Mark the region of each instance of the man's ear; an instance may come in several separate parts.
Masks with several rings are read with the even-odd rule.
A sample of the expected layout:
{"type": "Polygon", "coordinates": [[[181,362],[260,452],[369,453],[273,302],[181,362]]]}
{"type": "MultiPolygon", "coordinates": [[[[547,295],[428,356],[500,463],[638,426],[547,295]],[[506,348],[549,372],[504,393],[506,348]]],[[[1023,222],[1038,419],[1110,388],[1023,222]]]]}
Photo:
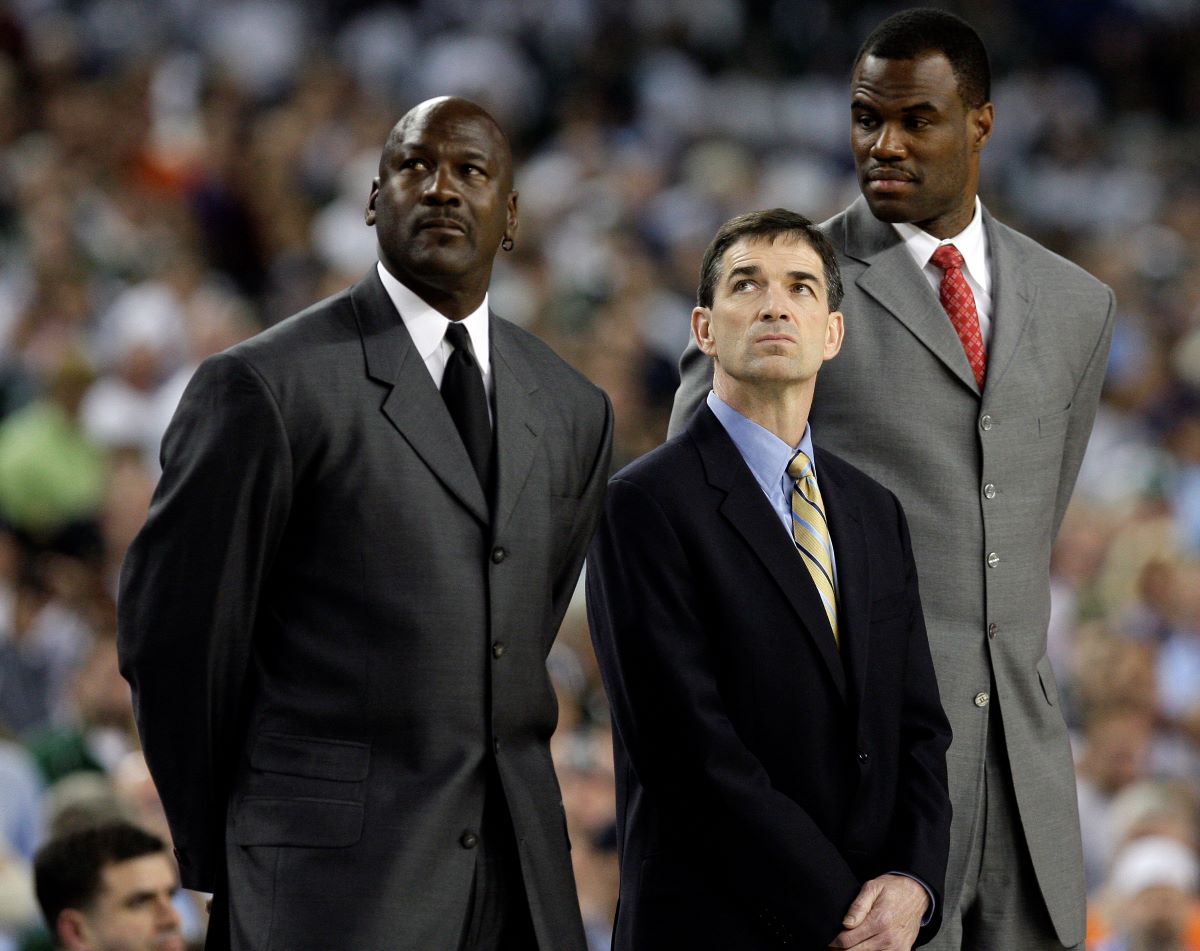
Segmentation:
{"type": "Polygon", "coordinates": [[[507,201],[507,219],[506,236],[511,239],[515,239],[519,230],[518,207],[518,192],[514,189],[509,195],[507,201]]]}
{"type": "Polygon", "coordinates": [[[709,357],[713,357],[715,353],[715,346],[712,334],[711,309],[706,307],[698,306],[692,310],[691,321],[692,334],[700,350],[709,357]]]}
{"type": "Polygon", "coordinates": [[[83,913],[77,909],[68,908],[62,910],[58,916],[55,929],[58,942],[66,951],[93,951],[90,942],[88,923],[83,913]]]}
{"type": "Polygon", "coordinates": [[[830,312],[823,352],[823,360],[827,361],[837,355],[841,348],[844,340],[844,318],[841,311],[830,312]]]}
{"type": "Polygon", "coordinates": [[[990,138],[992,132],[994,119],[994,108],[990,101],[971,111],[969,120],[972,124],[972,149],[977,152],[981,150],[990,138]]]}
{"type": "Polygon", "coordinates": [[[372,227],[376,224],[376,213],[375,208],[377,199],[381,185],[381,181],[380,177],[374,177],[365,211],[364,219],[367,226],[372,227]]]}

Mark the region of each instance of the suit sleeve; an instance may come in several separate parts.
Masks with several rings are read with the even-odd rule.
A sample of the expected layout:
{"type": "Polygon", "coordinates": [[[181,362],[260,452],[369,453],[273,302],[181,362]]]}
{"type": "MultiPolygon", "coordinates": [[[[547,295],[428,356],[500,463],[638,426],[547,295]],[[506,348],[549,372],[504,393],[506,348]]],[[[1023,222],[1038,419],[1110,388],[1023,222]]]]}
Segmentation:
{"type": "Polygon", "coordinates": [[[831,940],[861,884],[837,849],[796,801],[776,790],[762,764],[740,739],[725,709],[716,675],[716,659],[700,609],[700,584],[673,524],[655,500],[640,486],[618,479],[610,483],[605,509],[590,555],[587,580],[589,619],[616,730],[643,787],[701,847],[701,854],[711,857],[712,874],[741,899],[748,915],[776,934],[831,940]]]}
{"type": "Polygon", "coordinates": [[[914,876],[934,892],[933,914],[920,930],[917,945],[928,942],[941,927],[952,809],[948,789],[946,753],[951,741],[951,729],[942,705],[921,607],[916,567],[905,517],[899,502],[894,499],[903,549],[911,610],[906,653],[897,804],[891,828],[890,848],[894,869],[914,876]]]}
{"type": "Polygon", "coordinates": [[[1101,331],[1087,365],[1073,395],[1056,500],[1053,527],[1056,538],[1070,500],[1094,422],[1106,369],[1115,320],[1115,298],[1111,289],[1106,288],[1108,309],[1101,331]]]}
{"type": "Polygon", "coordinates": [[[237,733],[242,697],[261,592],[282,533],[291,499],[292,457],[277,404],[257,372],[236,356],[221,354],[203,363],[187,388],[162,444],[163,473],[146,523],[127,553],[120,580],[118,642],[122,672],[131,684],[138,727],[149,766],[167,813],[185,887],[213,891],[221,879],[226,804],[232,767],[241,743],[237,733]]]}
{"type": "Polygon", "coordinates": [[[612,453],[613,421],[612,406],[606,393],[598,391],[603,403],[603,413],[599,436],[593,448],[589,474],[581,496],[569,543],[563,550],[567,552],[554,579],[552,601],[555,618],[560,622],[575,591],[586,553],[600,516],[612,453]]]}
{"type": "Polygon", "coordinates": [[[676,392],[668,428],[668,437],[673,436],[682,431],[697,409],[704,401],[712,386],[713,372],[713,361],[701,351],[692,337],[680,359],[680,384],[676,392]]]}

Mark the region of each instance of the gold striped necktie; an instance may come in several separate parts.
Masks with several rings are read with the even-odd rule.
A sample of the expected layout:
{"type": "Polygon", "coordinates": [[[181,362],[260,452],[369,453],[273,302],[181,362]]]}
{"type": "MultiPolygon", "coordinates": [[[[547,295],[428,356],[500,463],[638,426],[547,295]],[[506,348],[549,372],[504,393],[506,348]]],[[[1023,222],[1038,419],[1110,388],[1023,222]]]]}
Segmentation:
{"type": "Polygon", "coordinates": [[[836,642],[839,642],[836,595],[832,562],[832,548],[822,500],[814,474],[811,460],[804,452],[797,450],[787,466],[787,474],[794,482],[791,497],[792,531],[794,541],[813,580],[826,612],[836,642]]]}

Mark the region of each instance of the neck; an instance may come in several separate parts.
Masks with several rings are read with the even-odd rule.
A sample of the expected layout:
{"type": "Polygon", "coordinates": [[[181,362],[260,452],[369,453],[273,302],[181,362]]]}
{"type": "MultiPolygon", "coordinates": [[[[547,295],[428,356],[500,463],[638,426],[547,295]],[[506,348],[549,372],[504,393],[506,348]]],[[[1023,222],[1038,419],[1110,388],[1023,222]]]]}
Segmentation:
{"type": "Polygon", "coordinates": [[[755,382],[751,384],[736,380],[724,374],[718,368],[714,375],[713,387],[716,395],[732,408],[770,432],[793,448],[799,443],[807,426],[813,395],[813,381],[771,383],[755,382]]]}
{"type": "Polygon", "coordinates": [[[437,281],[438,275],[419,275],[403,272],[383,261],[384,267],[399,281],[431,307],[450,320],[457,321],[468,316],[480,307],[486,294],[491,271],[480,280],[463,281],[456,276],[448,276],[445,282],[437,281]]]}
{"type": "Polygon", "coordinates": [[[975,213],[976,199],[976,193],[972,190],[968,201],[953,211],[944,216],[917,223],[917,226],[939,240],[957,237],[971,222],[975,213]]]}

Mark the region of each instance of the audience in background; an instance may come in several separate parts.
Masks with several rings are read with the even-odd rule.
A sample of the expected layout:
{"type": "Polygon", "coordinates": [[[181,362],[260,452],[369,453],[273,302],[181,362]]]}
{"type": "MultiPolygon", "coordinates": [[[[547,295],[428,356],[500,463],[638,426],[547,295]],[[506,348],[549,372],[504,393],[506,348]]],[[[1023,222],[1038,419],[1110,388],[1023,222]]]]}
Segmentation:
{"type": "MultiPolygon", "coordinates": [[[[112,590],[123,550],[144,517],[157,472],[157,442],[191,369],[203,357],[355,280],[375,259],[374,235],[360,219],[380,142],[397,116],[427,95],[456,92],[479,100],[514,134],[522,214],[520,246],[498,262],[491,291],[495,309],[526,324],[610,393],[616,410],[616,467],[662,441],[703,247],[720,222],[743,210],[784,205],[821,221],[857,193],[845,143],[845,73],[867,29],[901,4],[888,1],[861,19],[851,3],[776,4],[641,2],[435,2],[318,4],[312,0],[128,3],[106,0],[0,0],[0,933],[0,951],[9,951],[31,922],[29,863],[52,805],[85,822],[98,801],[154,826],[157,814],[130,750],[126,694],[111,676],[112,590]]],[[[1067,5],[1011,0],[967,10],[993,55],[998,131],[985,153],[984,202],[1006,220],[1114,286],[1120,311],[1103,404],[1055,558],[1050,651],[1077,746],[1094,943],[1168,934],[1180,906],[1196,907],[1194,877],[1161,880],[1196,856],[1200,750],[1200,179],[1195,141],[1200,125],[1200,12],[1180,0],[1113,0],[1067,5]],[[1179,845],[1138,860],[1133,845],[1165,836],[1179,845]],[[1144,890],[1165,896],[1158,917],[1139,918],[1144,890]]],[[[569,817],[579,889],[595,950],[604,947],[613,886],[611,749],[602,694],[581,615],[572,613],[551,661],[562,714],[554,749],[569,817]]]]}

